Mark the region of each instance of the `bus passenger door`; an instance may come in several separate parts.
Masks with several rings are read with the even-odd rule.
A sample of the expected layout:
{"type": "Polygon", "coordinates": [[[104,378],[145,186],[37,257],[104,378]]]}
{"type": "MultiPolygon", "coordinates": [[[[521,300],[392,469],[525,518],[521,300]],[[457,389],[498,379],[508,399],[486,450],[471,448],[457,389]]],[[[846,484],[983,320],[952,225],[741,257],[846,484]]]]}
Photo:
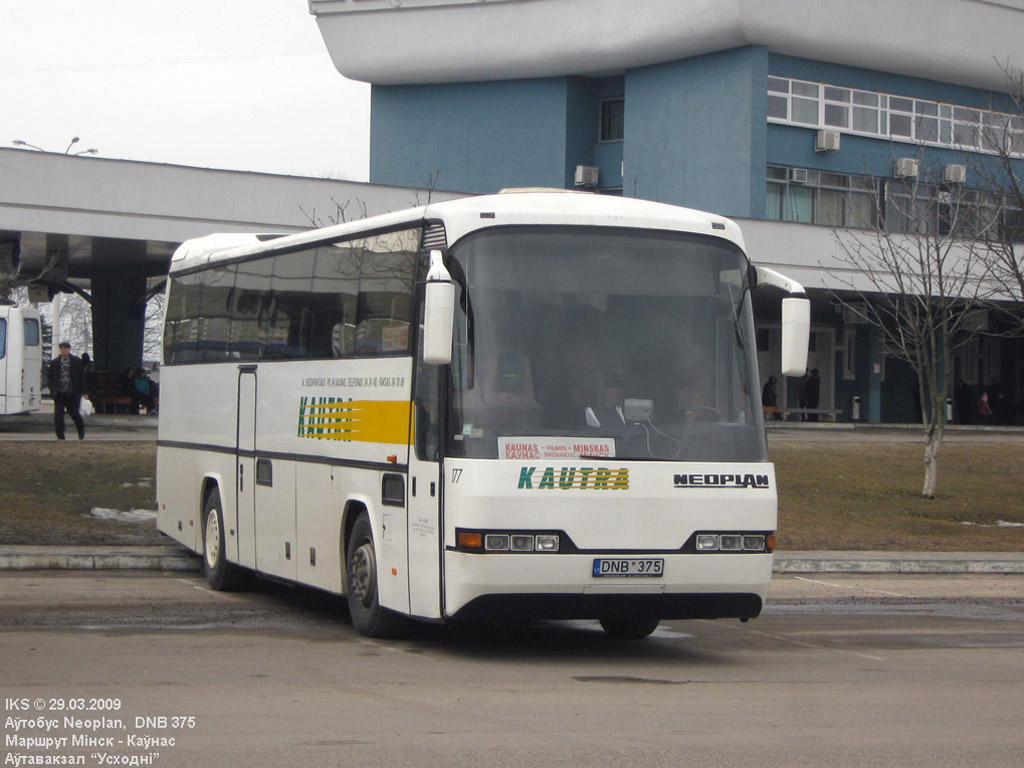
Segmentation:
{"type": "Polygon", "coordinates": [[[412,445],[409,455],[408,513],[408,558],[410,613],[416,617],[441,618],[441,545],[442,537],[440,507],[441,501],[441,465],[439,461],[440,413],[438,396],[440,377],[438,367],[423,364],[421,355],[417,364],[415,395],[413,407],[412,445]]]}
{"type": "MultiPolygon", "coordinates": [[[[235,479],[237,519],[236,523],[237,539],[237,557],[239,564],[252,568],[256,567],[255,495],[255,466],[256,400],[257,381],[255,364],[239,366],[237,411],[236,458],[236,474],[235,479]]],[[[228,552],[231,553],[231,544],[227,543],[228,552]]],[[[230,533],[231,524],[226,522],[228,528],[230,533]]]]}

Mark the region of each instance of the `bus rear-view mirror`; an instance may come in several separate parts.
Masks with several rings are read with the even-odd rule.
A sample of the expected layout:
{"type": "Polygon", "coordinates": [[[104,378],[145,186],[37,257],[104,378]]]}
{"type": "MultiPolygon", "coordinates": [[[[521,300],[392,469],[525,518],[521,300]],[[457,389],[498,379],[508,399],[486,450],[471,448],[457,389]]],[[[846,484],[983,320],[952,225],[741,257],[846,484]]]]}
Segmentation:
{"type": "Polygon", "coordinates": [[[426,364],[437,365],[449,364],[452,359],[452,349],[455,297],[455,285],[443,263],[441,251],[433,250],[430,254],[430,266],[426,280],[425,294],[423,338],[423,359],[426,364]]]}
{"type": "Polygon", "coordinates": [[[809,343],[810,325],[810,301],[805,298],[784,298],[782,304],[782,374],[788,376],[802,376],[806,373],[809,343]]]}

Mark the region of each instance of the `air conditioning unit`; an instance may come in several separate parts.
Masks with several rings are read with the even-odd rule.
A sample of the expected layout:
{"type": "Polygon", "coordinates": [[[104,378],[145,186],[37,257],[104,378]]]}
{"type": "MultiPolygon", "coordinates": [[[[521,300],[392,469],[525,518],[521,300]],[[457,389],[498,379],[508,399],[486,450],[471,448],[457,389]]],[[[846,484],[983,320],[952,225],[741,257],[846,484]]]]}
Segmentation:
{"type": "Polygon", "coordinates": [[[840,148],[840,134],[838,131],[820,130],[816,132],[815,152],[827,152],[838,151],[840,148]]]}
{"type": "Polygon", "coordinates": [[[803,184],[808,182],[808,173],[807,169],[793,168],[790,171],[790,182],[803,184]]]}
{"type": "Polygon", "coordinates": [[[966,178],[966,166],[961,164],[949,164],[944,167],[943,176],[943,181],[946,183],[960,184],[965,182],[966,178]]]}
{"type": "Polygon", "coordinates": [[[918,160],[914,158],[897,158],[895,164],[895,176],[899,178],[917,178],[919,171],[919,167],[918,160]]]}
{"type": "Polygon", "coordinates": [[[599,168],[593,166],[577,165],[575,171],[575,186],[594,187],[598,186],[599,176],[599,168]]]}

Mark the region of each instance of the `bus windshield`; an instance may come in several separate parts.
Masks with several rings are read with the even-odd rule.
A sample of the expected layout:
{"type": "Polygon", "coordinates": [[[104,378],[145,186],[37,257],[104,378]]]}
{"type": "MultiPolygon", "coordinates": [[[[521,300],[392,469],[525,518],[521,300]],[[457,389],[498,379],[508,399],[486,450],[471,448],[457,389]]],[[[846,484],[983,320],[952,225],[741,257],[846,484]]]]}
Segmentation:
{"type": "Polygon", "coordinates": [[[648,230],[571,227],[504,227],[476,232],[452,246],[448,257],[461,289],[448,403],[448,456],[480,458],[606,458],[676,461],[758,461],[767,459],[761,410],[751,372],[757,369],[746,255],[731,242],[709,236],[648,230]]]}

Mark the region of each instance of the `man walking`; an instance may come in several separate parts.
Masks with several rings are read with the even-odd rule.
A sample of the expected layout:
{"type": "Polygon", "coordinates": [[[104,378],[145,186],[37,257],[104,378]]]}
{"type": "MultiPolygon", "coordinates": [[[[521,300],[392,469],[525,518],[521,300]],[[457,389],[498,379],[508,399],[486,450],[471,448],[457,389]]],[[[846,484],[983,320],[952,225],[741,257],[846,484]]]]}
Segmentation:
{"type": "Polygon", "coordinates": [[[65,410],[69,413],[76,426],[79,440],[83,439],[85,430],[84,421],[80,413],[80,402],[84,389],[84,368],[81,359],[70,354],[71,346],[69,342],[63,341],[59,343],[60,355],[52,360],[49,371],[49,387],[54,403],[54,423],[57,439],[65,440],[65,427],[64,414],[65,410]]]}

